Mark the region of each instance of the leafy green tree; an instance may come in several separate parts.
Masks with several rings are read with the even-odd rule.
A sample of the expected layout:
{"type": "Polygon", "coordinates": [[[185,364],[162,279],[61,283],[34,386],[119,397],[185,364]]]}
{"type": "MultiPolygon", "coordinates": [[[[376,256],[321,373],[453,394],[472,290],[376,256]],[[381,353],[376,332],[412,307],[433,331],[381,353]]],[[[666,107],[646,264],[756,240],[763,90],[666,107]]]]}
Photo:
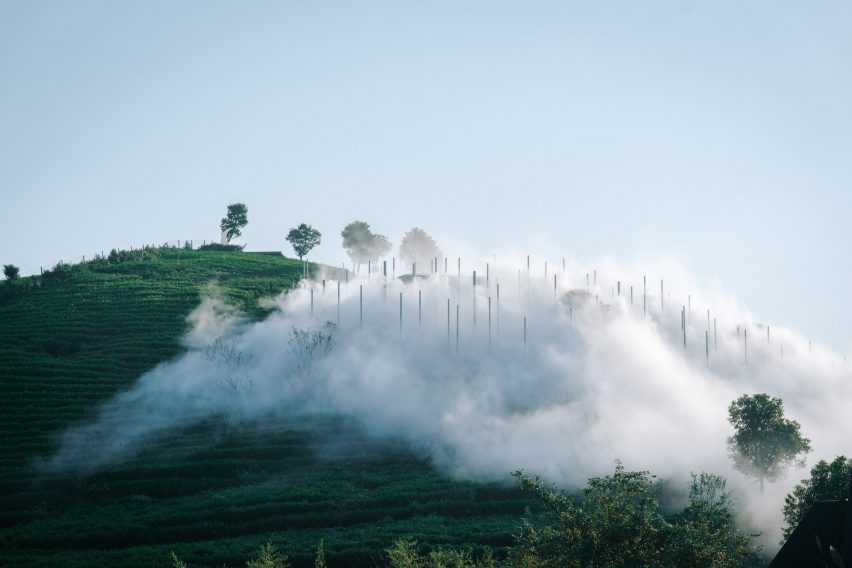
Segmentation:
{"type": "Polygon", "coordinates": [[[315,247],[321,243],[321,233],[310,225],[302,223],[297,227],[291,229],[288,233],[286,239],[293,247],[300,260],[311,251],[315,247]]]}
{"type": "Polygon", "coordinates": [[[428,260],[434,259],[442,256],[442,252],[432,237],[422,229],[414,227],[403,236],[399,249],[400,258],[410,265],[416,262],[424,263],[428,260]]]}
{"type": "Polygon", "coordinates": [[[774,481],[791,465],[804,468],[805,455],[811,451],[810,440],[801,435],[799,422],[785,419],[782,399],[771,397],[765,393],[750,395],[743,395],[729,405],[729,420],[735,431],[734,435],[728,438],[728,447],[736,469],[759,480],[762,493],[765,480],[774,481]]]}
{"type": "Polygon", "coordinates": [[[281,552],[277,546],[270,542],[266,542],[260,549],[255,557],[246,563],[246,568],[290,568],[290,563],[288,557],[281,552]]]}
{"type": "Polygon", "coordinates": [[[837,456],[831,463],[821,460],[811,468],[809,479],[803,479],[785,499],[785,504],[783,509],[784,519],[787,524],[783,531],[783,539],[788,539],[812,505],[819,500],[842,500],[848,497],[850,478],[852,471],[852,460],[842,456],[837,456]]]}
{"type": "Polygon", "coordinates": [[[227,206],[227,210],[226,217],[222,218],[220,224],[220,228],[227,244],[233,239],[242,235],[241,230],[248,224],[247,215],[247,208],[245,204],[241,203],[235,203],[227,206]]]}
{"type": "Polygon", "coordinates": [[[352,261],[358,265],[370,261],[375,261],[380,257],[385,255],[391,250],[392,246],[389,240],[384,235],[376,234],[372,232],[368,223],[361,221],[355,221],[350,223],[342,230],[341,235],[343,238],[343,247],[352,261]]]}
{"type": "Polygon", "coordinates": [[[589,479],[588,487],[577,498],[543,484],[538,479],[525,476],[521,471],[515,473],[523,490],[528,491],[547,511],[543,526],[536,526],[529,521],[525,522],[518,537],[517,557],[519,564],[531,566],[578,568],[594,567],[603,568],[652,566],[658,568],[751,566],[757,562],[756,550],[752,544],[752,538],[735,527],[731,518],[729,496],[724,490],[724,480],[711,474],[694,475],[687,508],[673,515],[665,515],[660,505],[662,484],[647,472],[627,472],[619,463],[613,475],[589,479]]]}
{"type": "Polygon", "coordinates": [[[17,280],[19,277],[19,269],[17,266],[10,264],[6,265],[3,265],[3,272],[6,279],[11,280],[17,280]]]}

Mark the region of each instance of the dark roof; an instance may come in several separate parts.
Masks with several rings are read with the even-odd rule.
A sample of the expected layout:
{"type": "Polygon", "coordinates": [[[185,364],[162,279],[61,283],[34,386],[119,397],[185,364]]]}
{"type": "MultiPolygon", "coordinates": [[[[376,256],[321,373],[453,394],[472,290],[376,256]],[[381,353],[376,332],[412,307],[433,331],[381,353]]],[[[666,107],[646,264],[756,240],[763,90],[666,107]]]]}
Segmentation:
{"type": "Polygon", "coordinates": [[[844,552],[843,561],[845,566],[852,566],[852,559],[847,558],[849,552],[843,549],[844,543],[849,544],[849,538],[846,534],[852,527],[852,515],[849,510],[851,504],[846,500],[817,502],[811,507],[792,534],[770,564],[768,568],[795,568],[818,567],[822,568],[836,566],[830,562],[829,546],[840,552],[844,552]]]}

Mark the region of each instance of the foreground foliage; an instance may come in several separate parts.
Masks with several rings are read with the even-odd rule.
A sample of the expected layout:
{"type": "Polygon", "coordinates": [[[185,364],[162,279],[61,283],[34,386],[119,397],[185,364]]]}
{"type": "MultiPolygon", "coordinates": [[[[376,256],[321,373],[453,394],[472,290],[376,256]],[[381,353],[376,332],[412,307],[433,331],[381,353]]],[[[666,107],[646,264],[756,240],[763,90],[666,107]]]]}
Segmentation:
{"type": "Polygon", "coordinates": [[[731,513],[731,503],[722,478],[706,473],[693,477],[688,506],[684,510],[667,515],[660,506],[661,484],[646,472],[628,472],[619,463],[613,475],[591,479],[580,499],[547,486],[519,472],[514,473],[522,487],[533,495],[550,512],[549,521],[543,524],[525,523],[518,539],[517,553],[520,564],[547,567],[566,567],[589,568],[648,566],[659,567],[734,567],[758,565],[759,560],[750,535],[744,533],[735,526],[731,513]]]}
{"type": "Polygon", "coordinates": [[[850,478],[852,471],[852,459],[848,459],[844,456],[838,456],[830,463],[823,460],[814,465],[810,472],[810,478],[802,480],[786,498],[783,510],[786,525],[783,530],[783,536],[784,540],[788,539],[811,506],[818,500],[842,500],[848,497],[850,478]]]}

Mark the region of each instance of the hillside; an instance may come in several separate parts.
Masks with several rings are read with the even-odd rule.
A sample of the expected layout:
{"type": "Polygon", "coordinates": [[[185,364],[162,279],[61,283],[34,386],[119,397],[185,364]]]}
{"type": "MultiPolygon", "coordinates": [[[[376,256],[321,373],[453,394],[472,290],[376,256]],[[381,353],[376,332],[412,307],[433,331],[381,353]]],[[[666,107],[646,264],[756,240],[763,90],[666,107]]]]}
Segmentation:
{"type": "Polygon", "coordinates": [[[193,565],[239,565],[269,538],[280,546],[299,565],[308,565],[317,542],[324,537],[328,559],[333,564],[371,564],[396,537],[411,536],[426,545],[509,545],[526,502],[515,489],[450,481],[404,449],[367,442],[347,420],[291,424],[273,429],[257,423],[233,428],[215,415],[203,425],[177,433],[131,460],[85,478],[48,477],[39,473],[37,461],[50,455],[63,428],[91,416],[98,404],[130,385],[147,370],[179,353],[188,313],[198,304],[201,292],[213,282],[228,300],[253,317],[264,317],[257,300],[292,287],[302,271],[301,262],[273,255],[153,248],[71,266],[60,266],[42,276],[0,286],[0,557],[0,564],[27,566],[167,565],[172,549],[193,565]]]}

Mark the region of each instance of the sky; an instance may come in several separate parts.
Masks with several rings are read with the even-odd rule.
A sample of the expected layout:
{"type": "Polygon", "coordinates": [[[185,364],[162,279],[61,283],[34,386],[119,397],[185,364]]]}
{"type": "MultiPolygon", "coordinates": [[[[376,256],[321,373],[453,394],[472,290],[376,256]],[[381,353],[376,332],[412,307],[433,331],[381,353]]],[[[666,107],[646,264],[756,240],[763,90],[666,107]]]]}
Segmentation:
{"type": "Polygon", "coordinates": [[[246,202],[250,221],[240,241],[249,250],[289,250],[284,238],[289,228],[305,221],[323,232],[323,242],[310,257],[334,265],[345,260],[338,233],[348,221],[363,220],[396,243],[414,225],[429,231],[449,256],[483,257],[495,252],[555,261],[565,256],[590,264],[602,259],[676,258],[701,277],[734,293],[760,320],[786,326],[837,350],[852,353],[852,265],[848,260],[852,201],[852,6],[849,2],[621,1],[246,2],[0,1],[0,180],[5,238],[0,243],[0,263],[20,265],[24,273],[105,250],[187,239],[218,239],[218,225],[228,203],[246,202]]]}

